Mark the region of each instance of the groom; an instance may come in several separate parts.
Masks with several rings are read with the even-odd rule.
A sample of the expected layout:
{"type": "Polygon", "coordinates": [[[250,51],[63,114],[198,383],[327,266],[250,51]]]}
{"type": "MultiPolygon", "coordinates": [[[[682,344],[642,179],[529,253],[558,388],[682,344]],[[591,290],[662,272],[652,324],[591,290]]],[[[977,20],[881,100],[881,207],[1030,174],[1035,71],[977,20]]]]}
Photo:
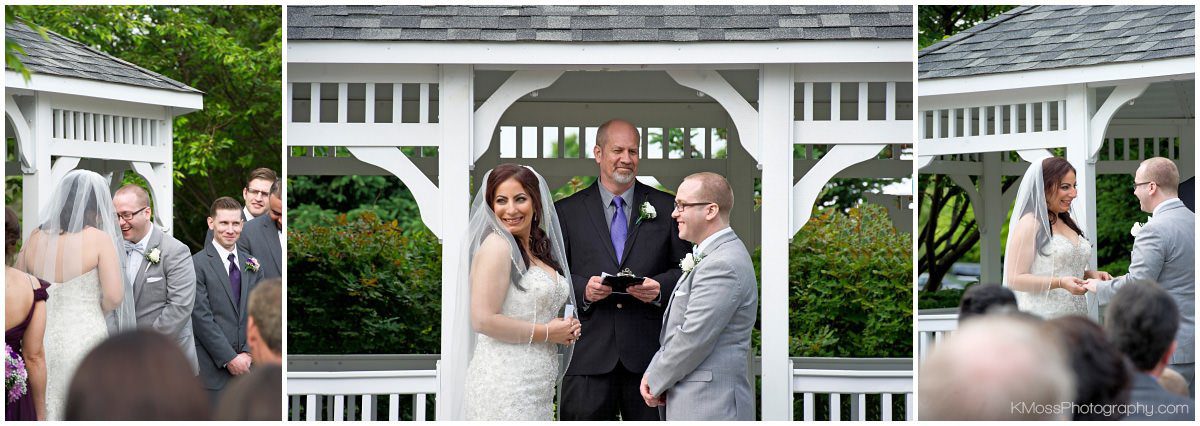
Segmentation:
{"type": "Polygon", "coordinates": [[[175,341],[180,346],[192,367],[193,373],[198,372],[197,359],[192,327],[192,312],[196,289],[196,277],[191,260],[191,255],[186,245],[169,235],[151,221],[151,211],[148,194],[142,187],[135,185],[125,185],[116,191],[113,200],[127,255],[126,281],[132,283],[138,328],[148,328],[163,334],[175,341]]]}
{"type": "Polygon", "coordinates": [[[728,225],[733,205],[733,194],[726,178],[713,173],[703,172],[688,176],[677,190],[673,216],[678,223],[680,238],[698,245],[681,263],[684,272],[670,301],[660,339],[660,348],[647,368],[640,387],[643,398],[648,406],[661,408],[665,420],[755,420],[755,399],[752,385],[748,377],[751,332],[757,317],[757,282],[751,258],[744,244],[728,225]]]}
{"type": "Polygon", "coordinates": [[[1194,315],[1195,259],[1194,245],[1195,227],[1195,214],[1186,208],[1177,196],[1180,177],[1176,165],[1167,158],[1157,157],[1144,160],[1134,174],[1134,195],[1138,198],[1141,210],[1152,214],[1152,218],[1136,232],[1128,274],[1109,281],[1089,280],[1086,286],[1097,295],[1100,304],[1106,305],[1123,286],[1156,283],[1170,294],[1180,309],[1181,323],[1176,338],[1178,348],[1170,360],[1170,368],[1177,371],[1187,379],[1191,393],[1195,395],[1194,315]]]}
{"type": "Polygon", "coordinates": [[[630,122],[612,119],[599,127],[594,154],[600,169],[598,183],[556,203],[556,210],[560,218],[582,329],[562,385],[561,419],[566,420],[626,420],[659,420],[657,411],[645,405],[637,388],[643,373],[656,350],[663,312],[681,272],[677,263],[688,252],[688,244],[679,239],[674,221],[665,216],[672,208],[672,196],[636,181],[639,159],[639,132],[630,122]],[[643,284],[629,287],[628,294],[618,294],[602,283],[601,273],[615,275],[625,269],[646,279],[643,284]]]}

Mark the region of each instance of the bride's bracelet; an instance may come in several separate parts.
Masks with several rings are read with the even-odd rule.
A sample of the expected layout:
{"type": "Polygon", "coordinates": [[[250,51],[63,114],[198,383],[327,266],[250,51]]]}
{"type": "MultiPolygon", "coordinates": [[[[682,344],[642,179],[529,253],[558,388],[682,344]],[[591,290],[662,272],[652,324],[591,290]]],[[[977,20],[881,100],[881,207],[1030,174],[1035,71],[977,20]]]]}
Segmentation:
{"type": "Polygon", "coordinates": [[[531,326],[531,333],[529,339],[528,344],[532,344],[533,339],[536,331],[536,324],[532,325],[531,326]]]}
{"type": "Polygon", "coordinates": [[[549,338],[549,334],[550,332],[548,324],[546,326],[546,332],[545,337],[543,343],[547,343],[549,338]]]}

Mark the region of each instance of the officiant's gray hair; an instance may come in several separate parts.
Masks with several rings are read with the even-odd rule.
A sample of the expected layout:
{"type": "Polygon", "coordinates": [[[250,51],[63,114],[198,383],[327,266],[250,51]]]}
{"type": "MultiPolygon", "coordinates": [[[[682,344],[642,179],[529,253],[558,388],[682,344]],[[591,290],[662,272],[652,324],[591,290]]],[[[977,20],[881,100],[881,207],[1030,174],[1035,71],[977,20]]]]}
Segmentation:
{"type": "MultiPolygon", "coordinates": [[[[724,177],[718,174],[710,172],[699,172],[686,177],[685,180],[696,180],[702,185],[699,194],[703,201],[710,202],[717,204],[719,208],[719,215],[726,221],[728,221],[734,204],[734,195],[728,182],[724,177]]],[[[696,202],[701,200],[690,200],[696,202]]]]}
{"type": "Polygon", "coordinates": [[[1171,160],[1161,157],[1153,157],[1142,162],[1142,165],[1145,169],[1145,178],[1151,181],[1155,182],[1156,186],[1167,195],[1174,196],[1178,194],[1178,190],[1180,179],[1180,175],[1177,167],[1171,160]]]}

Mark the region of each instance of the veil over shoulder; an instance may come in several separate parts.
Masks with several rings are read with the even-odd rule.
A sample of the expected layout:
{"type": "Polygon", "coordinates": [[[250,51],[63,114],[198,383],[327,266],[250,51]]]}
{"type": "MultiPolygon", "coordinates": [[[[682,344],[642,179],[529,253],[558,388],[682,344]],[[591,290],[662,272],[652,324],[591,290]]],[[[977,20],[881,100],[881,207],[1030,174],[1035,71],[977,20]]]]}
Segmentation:
{"type": "Polygon", "coordinates": [[[63,282],[87,273],[93,268],[90,261],[82,256],[84,245],[92,241],[84,237],[89,230],[99,231],[103,236],[101,244],[110,244],[115,253],[120,269],[121,304],[108,314],[112,333],[136,329],[136,318],[133,298],[124,274],[126,256],[123,248],[123,240],[107,180],[95,172],[84,170],[76,170],[68,173],[59,184],[49,203],[41,212],[40,224],[21,249],[20,259],[26,271],[49,281],[63,282]]]}
{"type": "MultiPolygon", "coordinates": [[[[511,263],[510,283],[518,283],[527,269],[516,241],[497,218],[486,199],[486,183],[492,171],[483,176],[470,208],[470,219],[459,256],[458,279],[456,285],[458,299],[451,302],[454,310],[442,332],[449,333],[449,350],[442,356],[441,363],[442,374],[448,375],[445,383],[449,383],[450,389],[442,389],[439,398],[449,398],[448,409],[449,420],[463,420],[465,415],[464,398],[466,391],[466,374],[476,343],[477,335],[471,324],[470,269],[476,254],[485,239],[493,235],[501,236],[508,244],[511,263]]],[[[563,276],[570,277],[560,220],[555,210],[553,197],[544,178],[531,168],[525,166],[538,177],[542,216],[538,223],[549,239],[551,247],[551,255],[561,268],[563,276]]],[[[573,347],[559,345],[559,353],[562,359],[558,375],[560,381],[571,358],[573,347]]],[[[576,306],[575,296],[570,289],[567,301],[568,306],[576,306]]]]}

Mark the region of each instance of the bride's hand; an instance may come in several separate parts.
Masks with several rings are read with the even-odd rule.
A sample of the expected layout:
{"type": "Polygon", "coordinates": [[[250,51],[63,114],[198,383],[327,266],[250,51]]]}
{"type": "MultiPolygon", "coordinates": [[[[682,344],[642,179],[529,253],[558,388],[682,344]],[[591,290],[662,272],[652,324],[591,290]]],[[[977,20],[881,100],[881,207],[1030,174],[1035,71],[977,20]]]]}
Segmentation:
{"type": "Polygon", "coordinates": [[[568,345],[573,344],[579,337],[581,326],[578,320],[574,318],[569,319],[555,318],[546,324],[548,336],[548,340],[557,344],[568,345]]]}
{"type": "Polygon", "coordinates": [[[1060,277],[1060,288],[1062,288],[1074,295],[1082,295],[1087,293],[1087,289],[1085,285],[1087,283],[1085,280],[1075,277],[1060,277]]]}

